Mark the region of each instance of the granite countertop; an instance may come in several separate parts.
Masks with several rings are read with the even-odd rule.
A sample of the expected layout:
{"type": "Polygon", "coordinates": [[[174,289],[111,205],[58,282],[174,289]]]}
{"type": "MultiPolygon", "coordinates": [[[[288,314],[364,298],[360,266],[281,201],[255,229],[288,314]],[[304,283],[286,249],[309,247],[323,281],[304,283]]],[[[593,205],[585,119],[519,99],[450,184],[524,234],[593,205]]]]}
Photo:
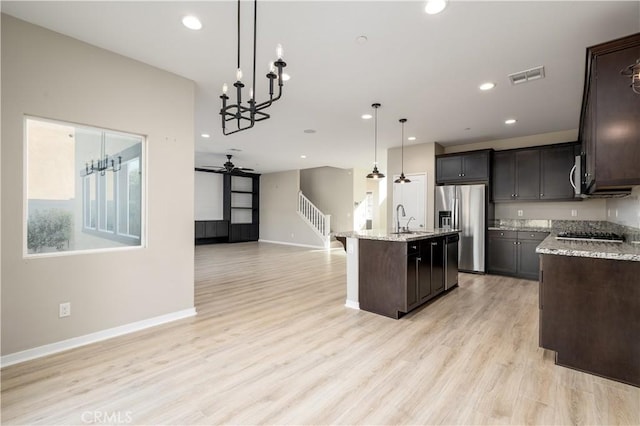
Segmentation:
{"type": "Polygon", "coordinates": [[[557,234],[554,232],[539,244],[536,250],[537,253],[542,254],[559,255],[581,257],[599,258],[615,260],[640,261],[640,242],[625,242],[621,243],[607,242],[574,241],[558,240],[555,238],[557,234]]]}
{"type": "Polygon", "coordinates": [[[338,237],[353,238],[385,241],[398,242],[405,242],[457,234],[461,231],[454,229],[448,229],[436,228],[438,229],[419,231],[411,231],[411,233],[407,233],[395,234],[386,230],[365,230],[357,231],[337,232],[332,234],[333,236],[338,237]]]}

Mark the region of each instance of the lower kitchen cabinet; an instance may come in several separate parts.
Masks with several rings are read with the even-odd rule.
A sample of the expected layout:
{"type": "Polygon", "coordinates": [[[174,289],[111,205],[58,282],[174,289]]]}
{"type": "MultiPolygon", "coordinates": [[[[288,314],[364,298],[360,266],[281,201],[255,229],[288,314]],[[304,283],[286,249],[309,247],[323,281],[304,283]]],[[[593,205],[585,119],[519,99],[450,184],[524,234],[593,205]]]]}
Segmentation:
{"type": "Polygon", "coordinates": [[[638,279],[640,275],[640,262],[542,254],[540,265],[539,308],[539,346],[556,352],[556,364],[587,372],[640,387],[640,287],[638,279]]]}
{"type": "Polygon", "coordinates": [[[514,276],[528,279],[537,280],[539,271],[539,258],[535,251],[536,247],[550,234],[548,232],[530,231],[511,231],[489,230],[489,242],[488,271],[493,274],[514,276]]]}
{"type": "Polygon", "coordinates": [[[438,237],[408,242],[395,242],[360,239],[359,244],[359,303],[361,309],[391,317],[396,319],[435,297],[444,291],[445,283],[444,267],[445,263],[445,246],[443,237],[438,237]]]}

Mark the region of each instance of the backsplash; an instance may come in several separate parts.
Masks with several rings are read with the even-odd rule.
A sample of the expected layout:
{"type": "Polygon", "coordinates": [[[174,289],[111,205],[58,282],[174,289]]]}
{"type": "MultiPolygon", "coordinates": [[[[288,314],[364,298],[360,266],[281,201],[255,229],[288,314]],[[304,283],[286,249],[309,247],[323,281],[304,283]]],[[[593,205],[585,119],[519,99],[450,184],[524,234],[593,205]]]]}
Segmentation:
{"type": "Polygon", "coordinates": [[[631,195],[618,199],[608,199],[606,203],[606,219],[611,222],[633,228],[640,229],[640,185],[633,188],[631,195]]]}
{"type": "Polygon", "coordinates": [[[531,219],[497,219],[493,221],[489,221],[489,227],[518,230],[534,230],[560,232],[560,231],[587,232],[610,232],[624,235],[626,241],[640,241],[640,229],[607,221],[571,220],[553,220],[531,219]]]}

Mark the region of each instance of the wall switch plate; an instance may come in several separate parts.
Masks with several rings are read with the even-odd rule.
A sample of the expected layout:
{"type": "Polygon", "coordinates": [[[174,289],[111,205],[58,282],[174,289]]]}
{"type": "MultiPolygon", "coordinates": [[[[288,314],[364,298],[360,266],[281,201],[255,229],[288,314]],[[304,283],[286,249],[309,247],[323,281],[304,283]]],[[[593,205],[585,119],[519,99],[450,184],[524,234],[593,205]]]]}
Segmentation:
{"type": "Polygon", "coordinates": [[[523,210],[517,210],[517,215],[518,217],[522,217],[523,215],[523,210]]]}
{"type": "Polygon", "coordinates": [[[59,318],[67,317],[71,314],[70,310],[71,310],[70,302],[66,302],[64,303],[60,303],[59,308],[59,318]]]}
{"type": "Polygon", "coordinates": [[[573,217],[577,217],[577,211],[576,209],[572,209],[571,212],[571,216],[573,217]]]}

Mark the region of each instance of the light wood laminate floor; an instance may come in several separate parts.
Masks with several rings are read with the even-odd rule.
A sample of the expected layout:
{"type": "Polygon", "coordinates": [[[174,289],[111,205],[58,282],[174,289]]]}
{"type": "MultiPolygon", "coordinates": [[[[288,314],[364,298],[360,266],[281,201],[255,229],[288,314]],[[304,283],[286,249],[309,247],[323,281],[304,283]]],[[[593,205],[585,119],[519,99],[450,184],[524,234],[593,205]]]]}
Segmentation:
{"type": "Polygon", "coordinates": [[[554,365],[552,353],[538,348],[538,317],[537,282],[510,278],[461,274],[459,287],[423,308],[397,321],[370,313],[345,308],[345,255],[343,250],[323,251],[261,243],[197,246],[195,268],[198,316],[2,369],[2,420],[4,424],[77,424],[110,416],[112,423],[169,424],[640,424],[640,389],[554,365]]]}

